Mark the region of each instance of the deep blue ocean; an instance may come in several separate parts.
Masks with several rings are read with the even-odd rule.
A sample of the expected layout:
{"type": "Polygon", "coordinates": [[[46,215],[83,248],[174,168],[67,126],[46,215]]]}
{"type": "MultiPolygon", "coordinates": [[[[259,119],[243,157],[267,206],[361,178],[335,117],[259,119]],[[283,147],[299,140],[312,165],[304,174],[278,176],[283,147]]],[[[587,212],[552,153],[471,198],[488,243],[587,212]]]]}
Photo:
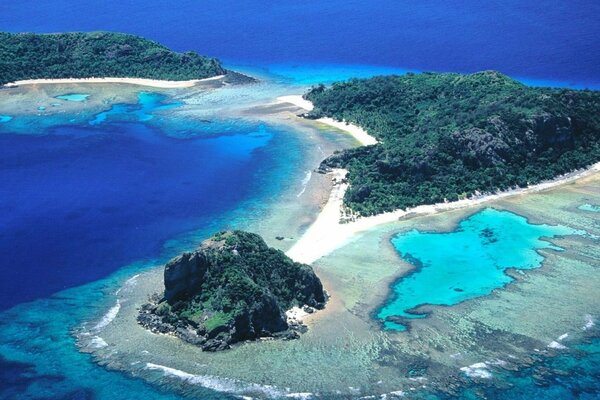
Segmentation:
{"type": "Polygon", "coordinates": [[[436,71],[472,72],[487,69],[495,69],[512,76],[538,81],[551,81],[587,86],[600,86],[600,49],[598,45],[600,34],[600,2],[593,0],[556,0],[540,1],[500,0],[463,0],[450,2],[441,0],[373,0],[288,1],[266,2],[255,0],[180,0],[176,2],[161,0],[98,1],[94,0],[2,0],[0,4],[0,30],[40,32],[106,30],[129,32],[157,40],[176,50],[196,50],[204,54],[218,57],[233,65],[283,67],[288,73],[293,67],[328,66],[377,66],[389,68],[436,71]]]}
{"type": "MultiPolygon", "coordinates": [[[[89,356],[77,352],[71,330],[87,317],[95,300],[98,314],[104,310],[104,290],[147,264],[163,260],[208,232],[228,226],[228,217],[256,211],[282,188],[279,184],[289,172],[277,159],[284,151],[293,160],[294,137],[269,127],[224,121],[207,133],[202,126],[187,126],[191,137],[172,137],[147,118],[165,100],[150,97],[131,108],[116,109],[127,118],[103,115],[81,124],[55,124],[47,129],[16,134],[0,124],[0,310],[12,309],[0,313],[0,399],[176,399],[180,397],[138,380],[95,366],[89,356]]],[[[193,50],[223,59],[229,67],[278,77],[299,85],[411,70],[469,72],[494,69],[532,84],[600,88],[600,2],[593,0],[505,1],[377,0],[283,1],[163,0],[0,0],[0,30],[43,32],[106,30],[134,33],[156,40],[178,51],[193,50]]],[[[582,345],[576,355],[549,360],[568,373],[551,381],[547,387],[538,387],[527,371],[506,378],[516,387],[511,393],[487,391],[489,398],[524,399],[599,399],[598,340],[582,345]]]]}

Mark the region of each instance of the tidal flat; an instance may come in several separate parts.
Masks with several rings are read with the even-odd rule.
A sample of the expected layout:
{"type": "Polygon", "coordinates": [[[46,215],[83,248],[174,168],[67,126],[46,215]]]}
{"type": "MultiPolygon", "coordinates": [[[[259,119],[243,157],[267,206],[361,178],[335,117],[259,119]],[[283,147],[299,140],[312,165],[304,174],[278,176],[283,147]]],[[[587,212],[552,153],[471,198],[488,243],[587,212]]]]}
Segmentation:
{"type": "MultiPolygon", "coordinates": [[[[558,376],[571,376],[572,370],[549,369],[548,360],[582,356],[581,345],[597,343],[596,323],[600,300],[595,294],[600,281],[598,240],[600,227],[595,213],[580,209],[581,204],[598,204],[600,176],[596,174],[578,181],[538,193],[515,196],[476,207],[444,212],[434,215],[403,219],[355,236],[350,242],[312,265],[332,297],[325,310],[310,316],[306,321],[310,330],[298,340],[290,342],[268,341],[245,343],[219,354],[205,353],[172,337],[153,334],[138,326],[135,320],[139,306],[162,286],[162,269],[158,267],[133,278],[118,292],[119,311],[109,324],[98,329],[95,320],[85,324],[78,333],[80,349],[92,353],[95,360],[102,365],[167,386],[192,397],[201,396],[206,387],[231,394],[265,398],[292,396],[340,397],[381,396],[397,397],[408,394],[415,398],[473,395],[477,398],[492,393],[500,398],[523,370],[532,370],[531,386],[536,388],[543,387],[558,376]],[[541,267],[533,269],[506,269],[507,282],[485,294],[449,306],[424,304],[416,309],[427,314],[424,318],[410,319],[405,332],[385,331],[375,314],[390,300],[393,284],[410,275],[415,267],[411,260],[401,257],[391,240],[399,234],[415,230],[426,232],[454,232],[461,222],[486,209],[526,218],[528,224],[560,226],[556,237],[541,237],[546,246],[533,250],[541,260],[541,267]]],[[[431,252],[436,252],[435,241],[431,241],[431,252]]]]}

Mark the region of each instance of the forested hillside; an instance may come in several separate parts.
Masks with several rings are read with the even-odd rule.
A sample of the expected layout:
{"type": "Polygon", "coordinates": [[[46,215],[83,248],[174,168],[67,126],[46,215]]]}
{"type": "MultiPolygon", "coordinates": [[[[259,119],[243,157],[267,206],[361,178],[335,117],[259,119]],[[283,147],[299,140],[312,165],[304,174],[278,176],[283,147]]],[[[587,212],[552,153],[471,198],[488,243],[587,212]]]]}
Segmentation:
{"type": "Polygon", "coordinates": [[[307,116],[314,118],[326,116],[360,125],[379,140],[379,144],[340,152],[323,161],[322,168],[341,167],[349,169],[350,188],[345,197],[345,204],[362,215],[369,215],[406,207],[454,200],[480,192],[493,192],[517,186],[524,187],[600,161],[600,92],[528,87],[497,72],[488,71],[469,75],[430,73],[389,76],[338,83],[329,88],[322,85],[312,89],[305,97],[314,103],[315,109],[307,116]]]}
{"type": "Polygon", "coordinates": [[[201,56],[194,52],[176,53],[157,43],[134,35],[104,32],[80,33],[40,34],[25,33],[13,34],[0,32],[0,85],[19,80],[53,78],[124,77],[170,80],[183,80],[200,79],[223,74],[225,71],[218,60],[201,56]]]}

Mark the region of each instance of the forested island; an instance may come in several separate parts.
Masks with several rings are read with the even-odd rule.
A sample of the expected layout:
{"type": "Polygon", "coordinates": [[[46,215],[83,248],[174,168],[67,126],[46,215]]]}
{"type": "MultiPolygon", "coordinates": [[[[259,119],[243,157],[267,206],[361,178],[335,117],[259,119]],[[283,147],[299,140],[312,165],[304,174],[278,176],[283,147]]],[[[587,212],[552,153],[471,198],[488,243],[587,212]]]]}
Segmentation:
{"type": "Polygon", "coordinates": [[[326,300],[322,284],[309,265],[294,262],[281,251],[268,247],[259,235],[242,231],[220,232],[203,242],[196,251],[176,257],[165,266],[164,277],[165,290],[143,306],[138,317],[138,323],[155,332],[173,334],[188,342],[199,346],[206,351],[215,351],[229,348],[231,344],[245,340],[252,340],[262,337],[277,337],[285,339],[295,339],[304,328],[301,324],[287,319],[285,312],[293,307],[303,307],[308,311],[323,308],[326,300]]]}
{"type": "Polygon", "coordinates": [[[320,169],[347,168],[350,187],[344,198],[345,205],[361,215],[368,215],[425,204],[456,200],[474,195],[534,184],[592,164],[600,160],[600,93],[595,91],[528,87],[498,72],[488,71],[467,75],[452,73],[426,73],[358,79],[312,88],[305,96],[316,108],[306,116],[310,118],[330,117],[359,125],[379,140],[378,144],[339,152],[323,161],[320,169]]]}
{"type": "Polygon", "coordinates": [[[0,32],[0,85],[21,80],[42,79],[108,77],[131,78],[141,78],[163,80],[191,80],[207,78],[224,74],[225,70],[217,59],[205,57],[193,52],[177,53],[158,43],[135,35],[106,32],[41,34],[25,33],[15,34],[0,32]]]}

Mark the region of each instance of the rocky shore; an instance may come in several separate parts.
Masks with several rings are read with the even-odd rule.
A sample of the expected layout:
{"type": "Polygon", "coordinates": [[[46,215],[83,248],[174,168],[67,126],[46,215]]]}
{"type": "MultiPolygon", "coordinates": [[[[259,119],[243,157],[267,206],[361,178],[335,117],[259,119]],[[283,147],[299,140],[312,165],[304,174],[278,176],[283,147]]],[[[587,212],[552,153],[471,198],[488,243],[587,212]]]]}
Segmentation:
{"type": "Polygon", "coordinates": [[[165,291],[154,295],[141,308],[137,319],[140,324],[155,333],[172,334],[207,351],[225,350],[237,342],[262,338],[295,339],[307,329],[295,313],[285,313],[290,309],[301,309],[307,314],[324,307],[326,296],[321,283],[310,266],[293,261],[280,251],[268,247],[259,235],[240,231],[220,233],[207,240],[194,252],[182,254],[172,260],[165,266],[164,277],[165,291]]]}

